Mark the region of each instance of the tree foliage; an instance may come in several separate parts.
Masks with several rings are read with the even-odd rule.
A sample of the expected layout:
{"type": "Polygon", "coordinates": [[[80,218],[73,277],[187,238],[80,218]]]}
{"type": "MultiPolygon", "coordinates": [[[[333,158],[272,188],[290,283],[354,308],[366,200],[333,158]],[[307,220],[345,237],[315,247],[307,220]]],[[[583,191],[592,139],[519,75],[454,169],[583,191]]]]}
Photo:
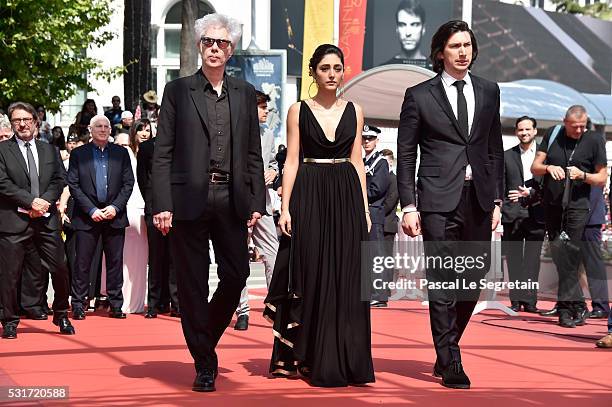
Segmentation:
{"type": "Polygon", "coordinates": [[[556,11],[571,14],[578,14],[590,16],[596,18],[607,20],[612,20],[612,7],[605,2],[595,3],[584,6],[580,5],[578,1],[572,0],[551,0],[556,6],[556,11]]]}
{"type": "Polygon", "coordinates": [[[112,13],[110,0],[2,0],[0,7],[0,106],[5,106],[12,101],[19,100],[44,105],[49,111],[58,111],[60,104],[76,93],[77,89],[93,90],[87,81],[87,72],[110,79],[121,73],[121,68],[115,68],[105,71],[100,68],[100,61],[86,56],[86,49],[102,46],[116,35],[103,28],[109,23],[112,13]]]}

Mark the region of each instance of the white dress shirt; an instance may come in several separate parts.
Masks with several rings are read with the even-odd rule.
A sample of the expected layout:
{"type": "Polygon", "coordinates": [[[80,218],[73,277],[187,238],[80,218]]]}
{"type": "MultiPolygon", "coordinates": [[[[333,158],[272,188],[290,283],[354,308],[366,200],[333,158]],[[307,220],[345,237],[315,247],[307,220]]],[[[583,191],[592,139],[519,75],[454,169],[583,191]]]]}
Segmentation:
{"type": "Polygon", "coordinates": [[[533,140],[531,144],[526,151],[522,149],[524,148],[519,147],[521,154],[521,159],[523,171],[523,183],[533,178],[531,171],[531,166],[535,158],[536,150],[536,144],[533,140]]]}
{"type": "MultiPolygon", "coordinates": [[[[443,87],[456,119],[458,119],[457,113],[458,93],[457,87],[453,85],[457,80],[445,71],[444,70],[441,76],[443,87]]],[[[468,135],[471,131],[473,122],[475,107],[475,99],[473,86],[469,72],[463,79],[465,83],[463,90],[467,105],[468,121],[468,135]]],[[[472,180],[472,169],[468,162],[466,169],[465,180],[472,180]]]]}
{"type": "MultiPolygon", "coordinates": [[[[36,144],[34,139],[28,142],[30,143],[30,148],[32,152],[36,166],[37,174],[40,174],[39,170],[40,166],[39,163],[39,159],[36,144]]],[[[20,150],[25,161],[27,168],[29,172],[29,165],[27,155],[27,149],[24,141],[17,137],[16,138],[17,142],[20,150]]]]}

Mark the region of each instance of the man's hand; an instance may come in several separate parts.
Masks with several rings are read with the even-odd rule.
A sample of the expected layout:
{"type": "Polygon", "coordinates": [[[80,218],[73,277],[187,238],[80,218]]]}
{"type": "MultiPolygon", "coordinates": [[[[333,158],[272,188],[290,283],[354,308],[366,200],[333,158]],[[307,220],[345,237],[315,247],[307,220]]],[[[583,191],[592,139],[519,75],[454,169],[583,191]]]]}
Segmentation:
{"type": "Polygon", "coordinates": [[[33,210],[33,209],[29,211],[28,214],[30,217],[31,218],[35,219],[43,216],[45,212],[41,211],[33,210]]]}
{"type": "Polygon", "coordinates": [[[92,220],[96,221],[94,222],[99,222],[105,220],[104,214],[102,210],[100,209],[96,209],[94,213],[91,216],[92,220]]]}
{"type": "Polygon", "coordinates": [[[103,215],[105,220],[111,220],[115,218],[116,214],[116,209],[112,206],[110,205],[102,209],[103,215]]]}
{"type": "Polygon", "coordinates": [[[280,197],[282,197],[282,186],[280,186],[277,190],[277,195],[280,197]]]}
{"type": "Polygon", "coordinates": [[[501,210],[500,206],[496,205],[492,214],[492,220],[491,231],[495,231],[500,221],[501,215],[501,210]]]}
{"type": "Polygon", "coordinates": [[[562,167],[553,165],[547,165],[546,170],[548,174],[550,174],[553,179],[558,181],[561,180],[565,179],[565,171],[562,167]]]}
{"type": "Polygon", "coordinates": [[[253,212],[250,219],[247,223],[247,227],[251,227],[256,225],[257,221],[263,216],[258,212],[253,212]]]}
{"type": "Polygon", "coordinates": [[[269,185],[273,182],[277,175],[277,171],[273,169],[269,169],[265,171],[264,174],[265,185],[269,185]]]}
{"type": "Polygon", "coordinates": [[[569,173],[569,178],[572,180],[584,180],[585,178],[585,172],[574,166],[568,166],[567,169],[569,173]]]}
{"type": "Polygon", "coordinates": [[[518,190],[510,190],[508,194],[508,199],[512,202],[518,202],[518,200],[522,197],[528,197],[530,193],[530,188],[529,188],[522,186],[518,186],[518,190]]]}
{"type": "Polygon", "coordinates": [[[31,205],[31,209],[35,211],[41,211],[45,213],[49,210],[50,204],[50,203],[40,198],[34,198],[34,199],[31,205]]]}
{"type": "Polygon", "coordinates": [[[408,213],[404,213],[402,220],[402,227],[405,233],[411,237],[415,237],[421,234],[420,215],[417,211],[408,213]]]}
{"type": "Polygon", "coordinates": [[[172,226],[172,219],[173,215],[172,212],[164,211],[153,216],[153,223],[156,228],[165,236],[168,234],[172,226]]]}

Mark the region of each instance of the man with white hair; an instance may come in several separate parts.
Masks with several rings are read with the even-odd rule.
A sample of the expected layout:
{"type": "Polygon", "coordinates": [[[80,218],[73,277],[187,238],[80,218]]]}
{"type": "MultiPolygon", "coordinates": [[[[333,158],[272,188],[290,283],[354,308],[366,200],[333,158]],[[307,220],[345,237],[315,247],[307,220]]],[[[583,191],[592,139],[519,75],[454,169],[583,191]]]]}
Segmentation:
{"type": "Polygon", "coordinates": [[[112,126],[105,115],[96,115],[90,120],[89,130],[93,140],[89,143],[76,148],[71,152],[67,178],[67,182],[75,204],[72,220],[72,225],[76,232],[76,265],[72,275],[72,303],[73,319],[84,320],[88,302],[89,274],[92,260],[100,235],[102,238],[107,274],[106,285],[110,306],[109,317],[123,319],[127,316],[121,311],[123,303],[122,289],[123,281],[123,252],[125,229],[128,225],[126,206],[135,182],[128,153],[125,148],[108,142],[112,126]]]}
{"type": "Polygon", "coordinates": [[[202,60],[202,68],[192,76],[177,79],[166,85],[162,102],[152,168],[154,225],[165,235],[169,233],[171,248],[175,263],[182,318],[182,326],[188,347],[195,362],[196,376],[192,389],[196,391],[214,391],[218,365],[215,347],[230,322],[249,274],[249,257],[247,245],[247,227],[254,225],[266,210],[264,174],[255,88],[242,80],[225,75],[225,65],[233,53],[241,34],[240,22],[221,14],[210,14],[195,22],[195,38],[202,60]],[[212,241],[218,265],[219,285],[210,302],[208,300],[208,239],[212,241]]]}
{"type": "Polygon", "coordinates": [[[8,140],[12,137],[13,133],[11,125],[9,120],[7,116],[0,114],[0,142],[8,140]]]}

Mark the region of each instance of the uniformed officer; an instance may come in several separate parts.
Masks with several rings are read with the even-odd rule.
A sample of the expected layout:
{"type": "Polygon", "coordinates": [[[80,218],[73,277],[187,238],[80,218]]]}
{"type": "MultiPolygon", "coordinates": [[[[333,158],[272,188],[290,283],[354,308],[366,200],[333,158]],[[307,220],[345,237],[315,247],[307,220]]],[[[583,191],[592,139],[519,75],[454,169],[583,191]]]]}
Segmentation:
{"type": "MultiPolygon", "coordinates": [[[[362,144],[365,154],[364,160],[366,176],[366,185],[370,216],[372,224],[369,236],[369,241],[374,242],[380,242],[380,251],[377,246],[373,247],[373,254],[383,256],[384,226],[385,218],[384,203],[390,183],[389,167],[387,161],[380,151],[376,151],[376,147],[378,142],[378,136],[382,131],[375,126],[365,125],[362,132],[362,144]]],[[[378,283],[373,285],[371,307],[386,307],[389,294],[389,290],[378,283]]],[[[384,272],[381,274],[373,275],[373,281],[377,279],[381,279],[388,282],[389,278],[388,273],[384,272]]]]}

